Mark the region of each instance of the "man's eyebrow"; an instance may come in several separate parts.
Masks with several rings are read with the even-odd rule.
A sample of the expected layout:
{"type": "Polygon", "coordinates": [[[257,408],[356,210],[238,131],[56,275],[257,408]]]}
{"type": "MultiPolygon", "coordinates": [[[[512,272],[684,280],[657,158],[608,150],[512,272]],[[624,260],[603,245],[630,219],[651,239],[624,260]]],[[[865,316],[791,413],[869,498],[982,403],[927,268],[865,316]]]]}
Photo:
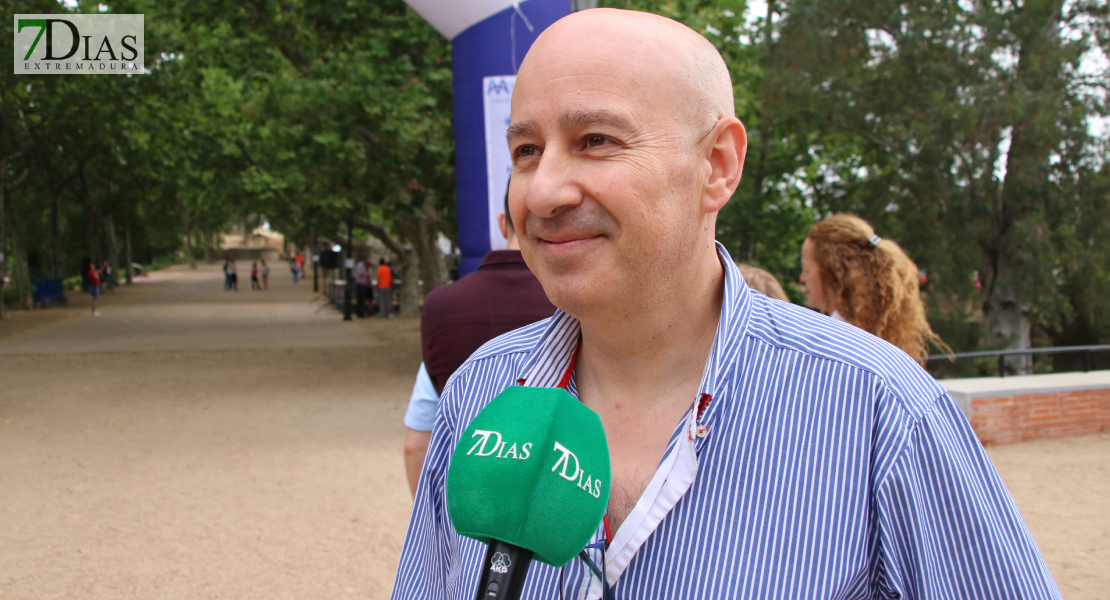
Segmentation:
{"type": "MultiPolygon", "coordinates": [[[[562,115],[559,120],[559,127],[566,130],[580,129],[592,125],[605,125],[624,130],[630,130],[634,128],[626,118],[604,110],[593,111],[579,110],[562,115]]],[[[517,138],[539,135],[538,128],[534,122],[528,121],[510,125],[506,132],[506,139],[510,144],[517,138]]]]}
{"type": "Polygon", "coordinates": [[[506,131],[506,139],[510,146],[514,139],[522,137],[527,137],[537,135],[538,129],[533,122],[529,121],[520,123],[516,123],[509,126],[506,131]]]}
{"type": "Polygon", "coordinates": [[[631,124],[624,118],[613,113],[604,110],[592,111],[580,110],[565,114],[560,119],[560,126],[565,129],[577,129],[591,125],[606,125],[617,128],[624,129],[632,129],[631,124]]]}

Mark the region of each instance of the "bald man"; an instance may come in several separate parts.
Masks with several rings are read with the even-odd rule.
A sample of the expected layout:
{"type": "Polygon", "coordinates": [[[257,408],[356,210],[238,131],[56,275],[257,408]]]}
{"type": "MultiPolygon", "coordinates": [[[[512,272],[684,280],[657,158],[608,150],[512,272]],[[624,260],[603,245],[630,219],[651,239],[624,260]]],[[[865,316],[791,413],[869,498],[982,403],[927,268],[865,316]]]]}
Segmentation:
{"type": "Polygon", "coordinates": [[[606,522],[596,533],[606,550],[592,549],[560,569],[534,562],[527,575],[524,598],[1059,598],[1059,593],[1017,510],[961,412],[944,390],[900,350],[858,329],[752,292],[714,234],[716,217],[740,182],[746,145],[745,130],[734,114],[731,81],[721,57],[703,37],[675,21],[640,13],[600,9],[573,13],[539,36],[519,70],[507,140],[514,163],[509,202],[524,258],[558,311],[552,318],[502,336],[472,355],[446,386],[420,481],[393,594],[395,599],[472,599],[486,546],[455,534],[446,512],[445,480],[451,452],[473,416],[508,385],[553,387],[561,383],[602,420],[611,454],[612,482],[606,522]]]}

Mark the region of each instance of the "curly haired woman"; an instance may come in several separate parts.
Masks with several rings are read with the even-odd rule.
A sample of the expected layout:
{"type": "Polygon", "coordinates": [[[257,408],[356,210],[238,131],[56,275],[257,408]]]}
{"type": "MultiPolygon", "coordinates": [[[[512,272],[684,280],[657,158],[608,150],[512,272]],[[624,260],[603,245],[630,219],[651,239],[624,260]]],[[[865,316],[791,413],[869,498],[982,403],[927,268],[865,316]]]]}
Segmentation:
{"type": "Polygon", "coordinates": [[[924,364],[930,342],[946,353],[950,350],[928,324],[919,292],[918,270],[915,264],[895,242],[879,238],[867,222],[852,214],[836,214],[815,224],[810,230],[802,248],[802,273],[800,281],[804,285],[810,307],[865,330],[900,348],[920,363],[924,364]]]}

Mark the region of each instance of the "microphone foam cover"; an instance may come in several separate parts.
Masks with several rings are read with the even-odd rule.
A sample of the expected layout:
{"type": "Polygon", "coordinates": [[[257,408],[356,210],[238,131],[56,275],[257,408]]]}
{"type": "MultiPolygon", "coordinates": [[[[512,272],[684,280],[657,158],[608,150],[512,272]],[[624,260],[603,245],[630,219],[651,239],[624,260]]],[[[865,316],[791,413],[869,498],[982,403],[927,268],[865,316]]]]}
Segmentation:
{"type": "Polygon", "coordinates": [[[488,544],[492,538],[533,551],[535,560],[560,568],[570,561],[590,542],[604,516],[610,494],[610,466],[608,446],[600,418],[563,389],[511,386],[492,400],[470,423],[452,454],[446,485],[448,514],[457,533],[488,544]]]}

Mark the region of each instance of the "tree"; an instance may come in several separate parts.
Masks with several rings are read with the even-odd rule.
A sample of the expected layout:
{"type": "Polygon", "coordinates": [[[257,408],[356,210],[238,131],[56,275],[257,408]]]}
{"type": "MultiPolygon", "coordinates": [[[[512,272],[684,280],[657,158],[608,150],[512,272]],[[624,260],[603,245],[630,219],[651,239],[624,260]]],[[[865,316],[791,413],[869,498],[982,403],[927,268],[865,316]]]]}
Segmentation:
{"type": "Polygon", "coordinates": [[[426,291],[446,280],[446,269],[436,241],[443,230],[450,230],[454,219],[453,137],[450,124],[451,92],[449,44],[400,0],[388,2],[223,4],[216,11],[181,4],[174,13],[183,26],[182,46],[190,57],[205,56],[204,83],[213,112],[213,135],[221,135],[230,153],[241,156],[249,165],[242,175],[245,188],[260,199],[272,224],[291,237],[304,239],[325,221],[335,225],[353,219],[397,253],[403,282],[402,314],[416,314],[420,278],[426,291]]]}

